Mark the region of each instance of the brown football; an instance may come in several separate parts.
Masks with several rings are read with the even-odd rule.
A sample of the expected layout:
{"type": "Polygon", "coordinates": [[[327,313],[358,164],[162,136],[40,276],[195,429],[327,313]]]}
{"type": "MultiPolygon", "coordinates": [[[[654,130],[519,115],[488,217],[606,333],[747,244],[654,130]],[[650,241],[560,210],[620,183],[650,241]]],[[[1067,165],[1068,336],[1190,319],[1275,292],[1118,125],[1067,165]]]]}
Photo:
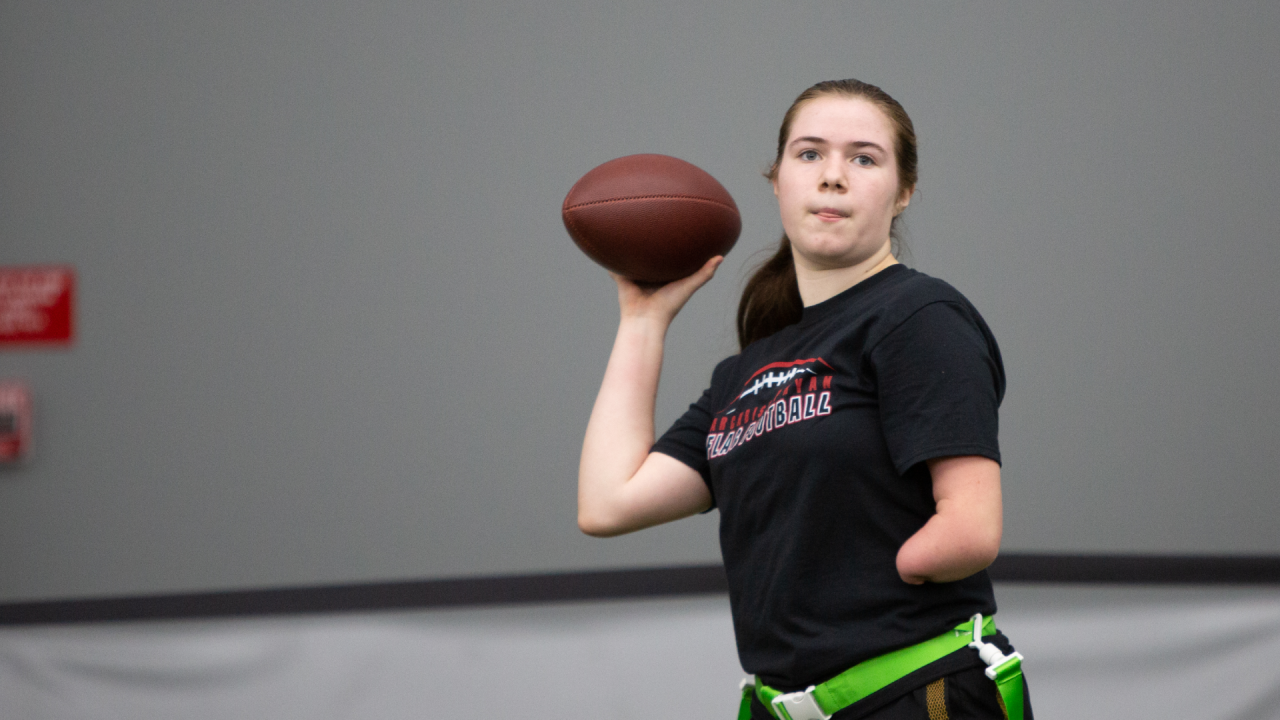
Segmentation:
{"type": "Polygon", "coordinates": [[[664,283],[691,275],[713,256],[726,254],[734,245],[742,228],[738,208],[727,190],[709,174],[694,165],[674,157],[656,154],[638,154],[613,159],[587,172],[569,191],[562,206],[562,219],[571,237],[586,255],[605,268],[641,283],[664,283]]]}

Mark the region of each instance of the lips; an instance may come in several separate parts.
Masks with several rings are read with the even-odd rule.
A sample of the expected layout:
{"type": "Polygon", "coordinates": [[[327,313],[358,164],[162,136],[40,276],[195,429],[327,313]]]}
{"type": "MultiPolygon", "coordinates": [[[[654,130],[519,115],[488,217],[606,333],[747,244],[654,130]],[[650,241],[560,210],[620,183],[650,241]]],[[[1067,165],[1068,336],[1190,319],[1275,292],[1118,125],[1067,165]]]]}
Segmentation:
{"type": "Polygon", "coordinates": [[[837,220],[849,217],[851,213],[834,208],[825,207],[813,211],[813,214],[824,220],[837,220]]]}

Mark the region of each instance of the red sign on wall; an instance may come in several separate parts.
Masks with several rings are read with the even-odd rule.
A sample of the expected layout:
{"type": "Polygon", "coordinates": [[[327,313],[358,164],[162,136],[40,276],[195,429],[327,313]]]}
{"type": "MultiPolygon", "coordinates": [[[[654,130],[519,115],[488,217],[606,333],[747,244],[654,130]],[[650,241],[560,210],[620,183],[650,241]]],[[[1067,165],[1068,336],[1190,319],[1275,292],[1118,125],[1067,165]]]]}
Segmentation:
{"type": "Polygon", "coordinates": [[[7,346],[37,344],[70,344],[73,338],[73,319],[75,276],[72,268],[64,266],[31,266],[27,267],[0,267],[0,347],[7,346]]]}

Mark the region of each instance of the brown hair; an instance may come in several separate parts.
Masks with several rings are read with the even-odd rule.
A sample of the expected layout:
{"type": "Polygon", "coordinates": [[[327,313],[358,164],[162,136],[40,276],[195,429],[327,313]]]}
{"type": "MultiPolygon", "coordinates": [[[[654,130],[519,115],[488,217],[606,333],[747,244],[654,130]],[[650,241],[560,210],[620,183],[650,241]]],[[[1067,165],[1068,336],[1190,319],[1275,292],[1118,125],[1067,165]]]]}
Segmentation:
{"type": "MultiPolygon", "coordinates": [[[[804,306],[798,288],[790,240],[784,233],[774,254],[758,266],[744,288],[737,312],[737,332],[741,349],[800,320],[804,306]]],[[[914,128],[909,116],[899,103],[879,87],[853,79],[820,82],[807,89],[797,97],[785,114],[779,132],[776,157],[765,175],[770,181],[775,180],[792,124],[800,108],[809,101],[823,96],[836,95],[865,99],[880,108],[888,118],[894,129],[894,143],[900,190],[912,189],[917,181],[917,143],[914,128]]],[[[900,240],[896,216],[891,225],[891,238],[894,243],[893,251],[897,253],[900,240]]]]}

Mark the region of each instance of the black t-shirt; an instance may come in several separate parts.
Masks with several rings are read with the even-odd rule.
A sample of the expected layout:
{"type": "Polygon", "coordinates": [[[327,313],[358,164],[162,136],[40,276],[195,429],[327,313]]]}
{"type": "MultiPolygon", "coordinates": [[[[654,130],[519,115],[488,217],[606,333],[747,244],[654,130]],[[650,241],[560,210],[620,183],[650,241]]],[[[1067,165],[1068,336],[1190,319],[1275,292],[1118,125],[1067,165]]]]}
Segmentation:
{"type": "Polygon", "coordinates": [[[672,456],[703,474],[720,514],[720,537],[742,667],[777,689],[792,690],[823,681],[868,658],[936,636],[977,613],[995,613],[994,595],[986,571],[956,582],[911,586],[900,579],[895,564],[897,551],[936,511],[926,459],[975,454],[998,461],[997,412],[1004,390],[1004,371],[996,342],[976,309],[949,284],[896,264],[824,302],[805,308],[802,321],[751,345],[715,367],[710,388],[656,443],[653,450],[672,456]]]}

